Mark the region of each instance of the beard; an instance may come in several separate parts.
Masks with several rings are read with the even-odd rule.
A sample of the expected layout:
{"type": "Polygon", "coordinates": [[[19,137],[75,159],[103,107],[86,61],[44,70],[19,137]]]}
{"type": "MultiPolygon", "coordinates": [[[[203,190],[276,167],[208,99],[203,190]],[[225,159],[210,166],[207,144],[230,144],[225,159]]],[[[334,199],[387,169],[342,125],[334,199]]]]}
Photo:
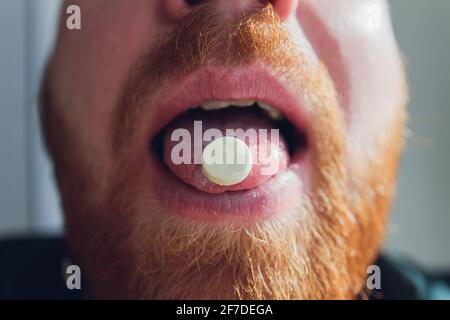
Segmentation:
{"type": "Polygon", "coordinates": [[[213,7],[206,5],[198,8],[172,33],[161,38],[155,48],[138,63],[124,89],[123,98],[114,115],[111,139],[115,165],[107,177],[98,175],[94,163],[87,159],[86,151],[75,142],[77,136],[68,129],[49,86],[44,86],[42,110],[46,139],[53,158],[66,216],[66,230],[73,256],[85,274],[89,293],[96,298],[163,299],[349,299],[357,297],[363,288],[367,266],[376,259],[383,237],[399,159],[402,147],[405,110],[403,103],[383,134],[376,138],[376,153],[360,163],[350,147],[344,108],[340,106],[331,78],[322,64],[313,62],[300,53],[270,6],[249,11],[237,20],[225,17],[213,7]],[[160,204],[157,194],[149,191],[143,164],[146,156],[131,143],[140,133],[143,125],[141,118],[148,110],[148,101],[158,101],[161,97],[161,87],[184,76],[197,67],[209,64],[233,68],[258,62],[269,65],[276,74],[289,80],[293,90],[301,91],[311,107],[307,110],[313,122],[311,129],[309,188],[304,194],[299,194],[296,208],[250,225],[234,223],[210,223],[189,219],[168,211],[160,204]]]}

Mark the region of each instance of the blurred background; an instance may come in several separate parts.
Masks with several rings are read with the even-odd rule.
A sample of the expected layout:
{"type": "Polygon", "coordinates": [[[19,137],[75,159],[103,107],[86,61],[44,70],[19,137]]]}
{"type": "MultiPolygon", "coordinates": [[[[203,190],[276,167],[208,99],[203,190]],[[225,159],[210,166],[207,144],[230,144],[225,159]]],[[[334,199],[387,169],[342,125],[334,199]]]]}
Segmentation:
{"type": "MultiPolygon", "coordinates": [[[[405,54],[411,87],[410,130],[406,151],[402,159],[397,198],[392,211],[385,251],[399,253],[413,259],[423,266],[432,270],[450,269],[450,154],[450,0],[390,0],[393,22],[400,47],[405,54]]],[[[59,0],[0,0],[0,219],[0,240],[12,235],[36,233],[61,234],[63,225],[58,198],[51,176],[51,167],[43,150],[36,111],[36,96],[43,67],[54,38],[58,11],[60,4],[59,0]]]]}

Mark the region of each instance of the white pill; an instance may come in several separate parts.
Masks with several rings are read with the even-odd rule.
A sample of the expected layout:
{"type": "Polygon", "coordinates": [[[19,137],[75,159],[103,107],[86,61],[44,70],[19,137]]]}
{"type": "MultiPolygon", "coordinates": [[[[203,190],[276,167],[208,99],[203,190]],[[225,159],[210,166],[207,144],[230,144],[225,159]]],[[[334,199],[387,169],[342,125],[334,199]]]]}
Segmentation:
{"type": "Polygon", "coordinates": [[[221,186],[231,186],[239,183],[246,179],[252,168],[253,161],[251,152],[248,146],[242,140],[232,137],[222,137],[216,139],[210,143],[204,148],[202,156],[202,167],[203,173],[209,181],[221,186]]]}

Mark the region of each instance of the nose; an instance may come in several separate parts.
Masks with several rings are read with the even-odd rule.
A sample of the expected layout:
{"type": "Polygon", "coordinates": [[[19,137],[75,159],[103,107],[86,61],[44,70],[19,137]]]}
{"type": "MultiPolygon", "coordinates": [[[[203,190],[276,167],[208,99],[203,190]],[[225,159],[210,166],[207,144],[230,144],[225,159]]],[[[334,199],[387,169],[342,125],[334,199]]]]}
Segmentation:
{"type": "Polygon", "coordinates": [[[215,3],[228,12],[232,12],[239,15],[239,11],[244,11],[259,6],[270,3],[282,21],[287,20],[296,10],[298,4],[298,0],[162,0],[164,6],[164,10],[167,16],[170,20],[175,21],[180,19],[187,15],[193,10],[200,5],[208,3],[215,3]]]}

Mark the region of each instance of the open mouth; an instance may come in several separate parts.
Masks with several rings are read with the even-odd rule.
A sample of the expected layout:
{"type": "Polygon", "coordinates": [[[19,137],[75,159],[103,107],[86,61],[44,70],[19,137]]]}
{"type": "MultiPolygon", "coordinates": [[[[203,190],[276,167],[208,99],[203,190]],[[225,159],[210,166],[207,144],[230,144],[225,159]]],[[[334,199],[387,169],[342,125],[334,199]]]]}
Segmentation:
{"type": "MultiPolygon", "coordinates": [[[[181,181],[203,192],[216,194],[220,193],[254,189],[266,182],[290,165],[291,159],[299,159],[307,148],[307,139],[305,133],[296,129],[279,109],[267,103],[250,99],[225,101],[206,101],[197,107],[186,110],[180,114],[157,134],[152,143],[153,151],[164,166],[181,181]],[[232,183],[226,183],[228,176],[234,172],[226,171],[226,154],[222,153],[223,159],[216,167],[223,168],[225,176],[221,179],[213,179],[205,173],[203,160],[202,156],[206,148],[217,136],[234,137],[246,143],[251,155],[251,162],[248,172],[244,173],[238,171],[234,173],[239,178],[232,183]],[[177,132],[185,133],[187,141],[182,141],[177,132]],[[213,138],[208,132],[217,134],[213,138]]],[[[238,161],[237,157],[232,157],[229,165],[233,166],[238,161]]]]}
{"type": "Polygon", "coordinates": [[[283,85],[265,72],[243,71],[234,74],[228,70],[220,70],[216,68],[213,73],[209,70],[200,71],[180,83],[181,89],[173,93],[160,108],[166,112],[160,117],[150,138],[150,152],[153,165],[153,186],[158,200],[172,211],[184,215],[208,217],[241,216],[265,216],[291,209],[298,204],[306,181],[305,169],[309,152],[308,128],[304,113],[300,110],[298,99],[286,93],[283,85]],[[205,171],[204,154],[206,147],[217,139],[217,134],[226,137],[232,136],[244,142],[252,158],[251,168],[242,179],[228,184],[219,179],[213,180],[205,171]],[[256,133],[257,137],[253,140],[248,132],[256,133]],[[214,135],[208,134],[213,129],[214,135]],[[182,161],[173,157],[178,156],[182,161]]]}

